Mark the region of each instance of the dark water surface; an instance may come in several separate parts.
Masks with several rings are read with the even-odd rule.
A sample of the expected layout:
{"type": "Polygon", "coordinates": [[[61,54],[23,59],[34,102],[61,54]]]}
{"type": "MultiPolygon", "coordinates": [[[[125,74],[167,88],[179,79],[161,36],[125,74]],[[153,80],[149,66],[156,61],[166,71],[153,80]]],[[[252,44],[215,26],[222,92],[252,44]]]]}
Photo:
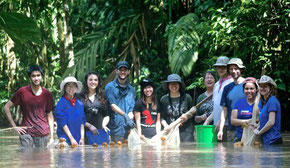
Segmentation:
{"type": "Polygon", "coordinates": [[[197,143],[182,143],[179,148],[176,148],[165,146],[154,147],[150,146],[138,146],[133,149],[126,146],[118,147],[96,148],[89,146],[78,147],[74,149],[69,148],[65,149],[36,149],[24,150],[19,148],[18,141],[18,137],[11,133],[6,133],[0,132],[0,168],[11,168],[18,167],[22,168],[39,167],[74,167],[78,168],[87,167],[116,167],[120,168],[127,167],[167,167],[171,168],[198,167],[258,167],[290,167],[290,134],[283,134],[284,144],[280,146],[262,147],[261,148],[247,147],[236,148],[230,143],[201,144],[197,143]]]}

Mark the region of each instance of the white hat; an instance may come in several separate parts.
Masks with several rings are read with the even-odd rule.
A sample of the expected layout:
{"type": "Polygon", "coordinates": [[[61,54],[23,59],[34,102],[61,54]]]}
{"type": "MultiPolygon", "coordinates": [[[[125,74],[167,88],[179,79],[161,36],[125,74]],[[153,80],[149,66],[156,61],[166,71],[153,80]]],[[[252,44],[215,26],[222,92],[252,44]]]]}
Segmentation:
{"type": "Polygon", "coordinates": [[[61,93],[64,94],[64,87],[67,83],[72,82],[77,84],[77,89],[76,93],[80,93],[82,89],[82,84],[79,80],[78,82],[76,78],[72,76],[69,76],[67,77],[62,81],[60,85],[61,93]]]}

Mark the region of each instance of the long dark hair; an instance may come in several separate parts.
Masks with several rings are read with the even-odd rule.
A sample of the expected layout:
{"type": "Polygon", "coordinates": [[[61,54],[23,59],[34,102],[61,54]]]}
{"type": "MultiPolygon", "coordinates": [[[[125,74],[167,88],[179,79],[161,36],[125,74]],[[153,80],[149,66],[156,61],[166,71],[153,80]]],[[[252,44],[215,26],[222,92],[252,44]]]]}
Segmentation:
{"type": "Polygon", "coordinates": [[[93,71],[86,73],[85,79],[83,83],[84,88],[83,86],[82,94],[84,95],[85,99],[86,102],[89,98],[89,89],[87,83],[88,77],[91,75],[96,75],[98,79],[98,85],[96,89],[95,88],[96,92],[96,93],[98,100],[102,105],[106,106],[106,100],[105,98],[103,89],[102,84],[102,80],[98,73],[93,71]]]}
{"type": "MultiPolygon", "coordinates": [[[[156,88],[150,85],[148,85],[146,86],[151,86],[153,88],[153,92],[151,96],[152,98],[152,108],[153,110],[157,110],[157,103],[158,105],[157,101],[155,89],[156,88]]],[[[144,105],[146,105],[146,108],[149,108],[149,106],[147,102],[146,101],[146,94],[145,96],[144,91],[145,87],[142,87],[141,90],[141,100],[144,105]]]]}

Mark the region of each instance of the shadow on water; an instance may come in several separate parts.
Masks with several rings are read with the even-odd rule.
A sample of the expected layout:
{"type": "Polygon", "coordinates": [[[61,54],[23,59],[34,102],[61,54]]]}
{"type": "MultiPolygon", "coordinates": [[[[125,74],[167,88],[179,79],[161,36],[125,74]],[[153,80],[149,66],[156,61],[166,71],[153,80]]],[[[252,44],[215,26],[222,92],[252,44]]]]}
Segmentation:
{"type": "Polygon", "coordinates": [[[119,146],[103,148],[101,147],[96,148],[89,146],[79,147],[75,149],[68,148],[66,149],[32,149],[24,150],[19,148],[18,136],[10,132],[0,133],[0,167],[19,167],[23,168],[34,167],[76,167],[80,168],[85,167],[154,167],[233,167],[289,167],[290,163],[290,134],[283,134],[284,145],[258,148],[252,147],[244,147],[236,148],[230,143],[200,144],[202,143],[183,143],[177,148],[166,146],[148,146],[142,145],[129,148],[127,146],[117,147],[119,146]]]}

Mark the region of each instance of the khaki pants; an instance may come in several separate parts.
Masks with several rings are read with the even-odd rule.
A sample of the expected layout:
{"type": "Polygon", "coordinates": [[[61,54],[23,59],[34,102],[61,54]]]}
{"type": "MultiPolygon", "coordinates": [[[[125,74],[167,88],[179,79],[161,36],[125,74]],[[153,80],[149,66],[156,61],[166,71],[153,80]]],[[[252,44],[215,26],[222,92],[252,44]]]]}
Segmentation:
{"type": "Polygon", "coordinates": [[[41,148],[45,148],[47,145],[49,139],[48,136],[40,137],[32,137],[32,136],[28,134],[23,134],[25,135],[20,135],[19,140],[20,138],[20,147],[29,148],[35,148],[33,147],[41,148]]]}

